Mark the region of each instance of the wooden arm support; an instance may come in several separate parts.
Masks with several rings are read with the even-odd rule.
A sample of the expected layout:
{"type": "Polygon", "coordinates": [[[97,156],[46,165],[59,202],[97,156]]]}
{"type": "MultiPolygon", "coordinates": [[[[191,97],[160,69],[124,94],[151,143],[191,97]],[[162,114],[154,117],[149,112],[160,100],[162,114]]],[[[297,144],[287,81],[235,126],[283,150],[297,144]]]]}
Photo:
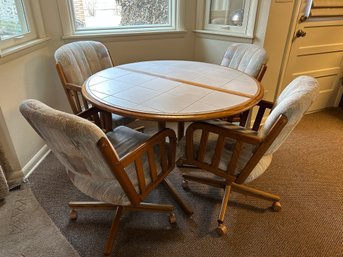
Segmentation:
{"type": "Polygon", "coordinates": [[[148,140],[123,157],[121,160],[122,165],[126,167],[133,163],[135,164],[137,176],[139,183],[140,195],[142,200],[159,184],[160,184],[165,177],[174,169],[175,165],[176,141],[176,136],[174,132],[170,129],[165,129],[160,131],[153,136],[148,140]],[[151,180],[150,184],[146,185],[145,173],[143,169],[143,164],[142,160],[146,157],[149,165],[149,173],[151,180]],[[156,164],[156,159],[159,160],[160,169],[162,169],[158,175],[158,168],[156,164]],[[156,152],[157,147],[160,151],[156,152]],[[157,153],[160,155],[156,158],[157,153]],[[169,142],[166,141],[167,137],[169,142]]]}
{"type": "Polygon", "coordinates": [[[238,141],[242,141],[246,143],[257,144],[261,142],[261,138],[258,135],[256,131],[250,130],[240,126],[218,120],[213,120],[205,122],[196,122],[190,125],[187,130],[186,136],[186,140],[189,138],[193,138],[194,130],[202,130],[203,132],[216,134],[234,139],[238,141]]]}
{"type": "Polygon", "coordinates": [[[218,120],[219,121],[201,122],[197,122],[190,125],[187,130],[186,135],[186,159],[181,161],[183,164],[194,165],[200,168],[210,171],[216,175],[231,181],[235,181],[234,173],[238,160],[240,156],[240,152],[244,143],[256,145],[260,144],[263,140],[258,136],[256,131],[249,130],[229,123],[224,123],[218,120]],[[234,149],[226,170],[219,169],[219,167],[227,138],[233,139],[234,149]],[[208,151],[207,149],[207,145],[210,134],[214,134],[218,135],[214,151],[211,157],[211,163],[205,162],[205,156],[208,151]],[[199,129],[201,133],[199,148],[196,156],[194,156],[194,132],[199,129]]]}
{"type": "Polygon", "coordinates": [[[88,109],[77,114],[77,116],[93,121],[97,126],[104,130],[104,132],[108,132],[112,130],[112,117],[111,113],[108,112],[97,108],[98,107],[92,107],[88,109]]]}
{"type": "Polygon", "coordinates": [[[262,100],[256,105],[260,107],[259,108],[258,112],[255,118],[254,124],[253,125],[252,130],[258,131],[259,127],[260,128],[263,117],[265,113],[266,109],[270,109],[271,110],[274,104],[275,103],[266,100],[262,100]]]}
{"type": "Polygon", "coordinates": [[[81,92],[82,87],[79,85],[78,85],[71,83],[67,83],[67,81],[64,85],[65,88],[72,90],[81,92]]]}
{"type": "Polygon", "coordinates": [[[170,129],[164,129],[153,136],[120,159],[109,142],[106,137],[100,139],[98,145],[114,175],[120,184],[134,206],[137,206],[156,186],[160,184],[163,180],[175,166],[176,136],[174,132],[170,129]],[[140,192],[137,192],[125,170],[126,167],[134,163],[140,192]],[[147,157],[149,172],[151,182],[147,186],[143,164],[143,160],[147,157]],[[159,158],[161,169],[161,171],[158,175],[158,169],[156,162],[157,146],[159,149],[159,158]],[[165,142],[167,137],[170,142],[165,142]]]}

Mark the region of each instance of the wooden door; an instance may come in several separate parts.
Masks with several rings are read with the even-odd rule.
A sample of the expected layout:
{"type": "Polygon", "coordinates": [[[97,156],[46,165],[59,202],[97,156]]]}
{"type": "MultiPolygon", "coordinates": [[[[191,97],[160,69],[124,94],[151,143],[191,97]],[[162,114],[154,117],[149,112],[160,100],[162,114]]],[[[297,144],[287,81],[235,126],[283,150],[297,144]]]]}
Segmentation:
{"type": "MultiPolygon", "coordinates": [[[[296,14],[294,16],[296,20],[290,34],[290,46],[288,60],[284,70],[284,74],[279,92],[291,81],[296,77],[302,75],[309,75],[314,77],[319,81],[320,87],[320,94],[317,100],[311,107],[309,111],[317,111],[327,107],[338,106],[342,93],[342,88],[341,84],[342,72],[343,40],[343,15],[335,14],[337,16],[330,16],[330,11],[323,16],[318,14],[315,8],[319,6],[320,12],[325,8],[321,4],[327,4],[331,1],[316,0],[300,1],[295,9],[296,14]],[[306,20],[306,8],[309,3],[311,6],[311,12],[306,20]]],[[[336,5],[343,5],[343,0],[330,2],[336,5]]]]}

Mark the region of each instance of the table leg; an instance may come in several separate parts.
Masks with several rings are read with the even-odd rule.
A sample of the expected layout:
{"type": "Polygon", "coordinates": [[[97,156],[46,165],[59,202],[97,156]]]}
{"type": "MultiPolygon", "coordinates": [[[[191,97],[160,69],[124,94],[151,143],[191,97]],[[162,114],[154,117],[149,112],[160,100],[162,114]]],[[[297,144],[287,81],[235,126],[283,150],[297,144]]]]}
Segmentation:
{"type": "Polygon", "coordinates": [[[166,128],[166,122],[164,121],[158,121],[158,129],[159,131],[165,128],[166,128]]]}
{"type": "Polygon", "coordinates": [[[181,140],[184,136],[184,129],[185,125],[184,127],[184,122],[178,122],[178,140],[181,140]]]}

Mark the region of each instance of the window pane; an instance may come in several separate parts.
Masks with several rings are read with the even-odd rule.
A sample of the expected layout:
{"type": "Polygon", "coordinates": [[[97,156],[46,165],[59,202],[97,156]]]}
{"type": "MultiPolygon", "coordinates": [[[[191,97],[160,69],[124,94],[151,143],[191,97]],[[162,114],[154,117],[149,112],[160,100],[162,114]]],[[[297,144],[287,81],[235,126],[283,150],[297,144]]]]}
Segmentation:
{"type": "Polygon", "coordinates": [[[245,2],[245,0],[211,0],[210,9],[209,24],[215,24],[235,26],[242,26],[243,22],[245,2]]]}
{"type": "Polygon", "coordinates": [[[131,27],[171,26],[170,7],[171,0],[71,0],[74,18],[74,25],[76,30],[101,29],[130,28],[131,27]]]}
{"type": "Polygon", "coordinates": [[[22,1],[20,0],[0,0],[0,6],[1,4],[0,13],[0,40],[3,40],[22,35],[29,32],[29,29],[26,18],[22,1]]]}

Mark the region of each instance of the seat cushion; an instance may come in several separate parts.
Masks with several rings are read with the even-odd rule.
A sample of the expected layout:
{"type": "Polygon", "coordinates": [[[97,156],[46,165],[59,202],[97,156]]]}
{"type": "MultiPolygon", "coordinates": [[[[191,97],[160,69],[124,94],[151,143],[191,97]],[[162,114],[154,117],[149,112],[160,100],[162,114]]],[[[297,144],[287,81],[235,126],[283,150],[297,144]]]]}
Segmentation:
{"type": "MultiPolygon", "coordinates": [[[[118,181],[115,179],[100,177],[94,178],[85,173],[86,174],[75,173],[71,171],[68,171],[68,175],[75,186],[84,193],[98,200],[118,205],[130,205],[131,203],[118,181]]],[[[119,157],[121,158],[149,139],[149,136],[124,126],[119,126],[112,131],[106,134],[107,137],[115,149],[119,157]]],[[[132,164],[125,168],[131,181],[137,192],[139,192],[138,182],[134,164],[132,164]]],[[[143,158],[143,166],[145,167],[144,171],[147,171],[148,164],[146,158],[143,158]]],[[[151,180],[148,172],[146,172],[146,183],[150,183],[151,180]]],[[[81,166],[76,170],[84,170],[81,166]]]]}

